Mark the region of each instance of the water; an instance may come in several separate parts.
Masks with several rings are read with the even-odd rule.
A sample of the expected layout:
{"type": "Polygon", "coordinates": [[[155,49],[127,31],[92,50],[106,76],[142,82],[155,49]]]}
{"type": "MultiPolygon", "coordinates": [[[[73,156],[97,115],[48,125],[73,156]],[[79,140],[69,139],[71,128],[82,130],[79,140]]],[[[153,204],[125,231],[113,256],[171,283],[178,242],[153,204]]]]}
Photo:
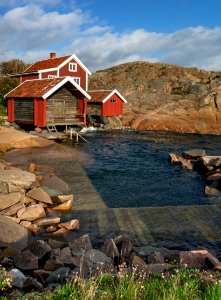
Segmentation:
{"type": "Polygon", "coordinates": [[[120,131],[109,131],[85,132],[85,136],[91,143],[68,143],[66,148],[53,149],[45,151],[44,149],[20,150],[18,157],[22,156],[38,164],[46,164],[52,167],[57,175],[68,183],[74,196],[74,202],[72,211],[61,215],[64,221],[77,218],[80,222],[80,230],[69,233],[63,237],[68,240],[88,233],[93,243],[99,244],[103,239],[121,234],[128,234],[136,247],[165,247],[169,249],[183,249],[204,248],[215,251],[221,259],[221,199],[217,197],[205,197],[204,192],[205,180],[197,173],[191,170],[185,170],[180,167],[169,164],[167,160],[169,152],[180,154],[184,151],[196,148],[205,149],[208,155],[221,155],[221,137],[214,135],[179,134],[166,132],[144,132],[126,130],[120,131]]]}
{"type": "Polygon", "coordinates": [[[111,208],[130,207],[140,207],[194,205],[203,205],[211,203],[211,199],[204,195],[204,189],[205,183],[203,178],[197,173],[191,170],[184,170],[179,166],[175,166],[168,163],[167,159],[170,152],[180,154],[184,151],[196,148],[205,149],[208,155],[217,155],[221,154],[221,137],[214,135],[181,134],[165,132],[144,132],[124,130],[126,131],[106,131],[90,132],[86,134],[86,138],[91,142],[88,144],[82,143],[77,147],[94,159],[84,165],[85,171],[99,195],[101,196],[107,207],[111,208]]]}

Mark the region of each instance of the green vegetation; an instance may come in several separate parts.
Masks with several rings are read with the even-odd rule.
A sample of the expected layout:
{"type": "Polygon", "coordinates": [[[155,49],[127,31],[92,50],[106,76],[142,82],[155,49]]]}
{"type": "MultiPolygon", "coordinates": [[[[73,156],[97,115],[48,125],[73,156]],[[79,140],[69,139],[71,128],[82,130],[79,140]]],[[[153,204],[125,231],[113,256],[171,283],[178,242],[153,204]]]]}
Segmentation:
{"type": "Polygon", "coordinates": [[[210,274],[205,272],[203,277],[199,270],[185,269],[177,269],[170,272],[161,274],[156,273],[149,276],[145,273],[140,271],[135,271],[130,274],[126,272],[123,272],[117,276],[110,274],[102,274],[96,277],[86,280],[79,278],[75,275],[72,279],[65,284],[58,287],[53,292],[39,293],[33,293],[27,294],[19,298],[19,300],[33,300],[37,299],[46,300],[91,300],[93,299],[100,300],[150,300],[216,300],[221,299],[221,282],[210,274]]]}
{"type": "Polygon", "coordinates": [[[26,64],[23,60],[17,59],[10,59],[12,60],[4,61],[0,62],[0,73],[3,75],[14,74],[18,73],[22,73],[29,65],[30,64],[26,64]]]}
{"type": "MultiPolygon", "coordinates": [[[[7,277],[7,272],[0,264],[0,295],[5,292],[9,290],[12,286],[11,285],[12,280],[11,279],[8,275],[7,277]]],[[[2,296],[0,299],[3,299],[2,296]]]]}
{"type": "Polygon", "coordinates": [[[17,86],[19,85],[19,81],[15,79],[7,77],[0,77],[0,105],[6,107],[7,103],[6,104],[6,99],[4,97],[6,94],[17,86]]]}
{"type": "Polygon", "coordinates": [[[0,116],[4,116],[6,113],[6,109],[3,108],[5,108],[7,104],[5,99],[4,96],[5,95],[14,88],[19,85],[19,81],[17,79],[13,78],[7,77],[8,74],[19,73],[23,72],[28,66],[28,64],[27,64],[21,60],[17,59],[10,59],[12,60],[0,62],[0,116]]]}

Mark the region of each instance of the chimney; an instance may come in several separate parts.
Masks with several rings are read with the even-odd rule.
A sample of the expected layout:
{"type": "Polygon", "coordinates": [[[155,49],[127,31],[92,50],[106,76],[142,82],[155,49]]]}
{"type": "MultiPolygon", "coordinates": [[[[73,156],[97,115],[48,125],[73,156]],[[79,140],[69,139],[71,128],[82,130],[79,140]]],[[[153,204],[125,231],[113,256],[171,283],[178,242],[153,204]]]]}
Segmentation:
{"type": "Polygon", "coordinates": [[[51,52],[50,55],[50,59],[52,59],[56,58],[56,53],[55,52],[51,52]]]}

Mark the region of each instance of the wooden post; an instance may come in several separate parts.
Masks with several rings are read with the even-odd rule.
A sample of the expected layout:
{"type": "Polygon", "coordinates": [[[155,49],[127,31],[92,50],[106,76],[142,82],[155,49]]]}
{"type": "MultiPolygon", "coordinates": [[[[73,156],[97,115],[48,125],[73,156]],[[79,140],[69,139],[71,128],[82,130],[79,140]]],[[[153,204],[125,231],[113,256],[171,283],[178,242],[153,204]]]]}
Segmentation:
{"type": "Polygon", "coordinates": [[[87,108],[87,100],[88,99],[84,98],[84,125],[86,128],[86,122],[87,108]]]}
{"type": "Polygon", "coordinates": [[[76,133],[76,140],[77,144],[79,140],[79,135],[77,131],[76,133]]]}
{"type": "Polygon", "coordinates": [[[72,128],[70,128],[70,138],[72,141],[72,128]]]}

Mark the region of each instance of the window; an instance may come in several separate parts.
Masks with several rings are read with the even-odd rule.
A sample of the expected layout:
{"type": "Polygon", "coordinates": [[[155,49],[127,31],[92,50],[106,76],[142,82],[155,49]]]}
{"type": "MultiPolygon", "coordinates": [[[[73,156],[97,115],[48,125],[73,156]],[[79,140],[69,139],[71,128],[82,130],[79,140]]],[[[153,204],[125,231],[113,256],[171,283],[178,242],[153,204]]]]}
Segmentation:
{"type": "Polygon", "coordinates": [[[77,64],[75,63],[69,63],[69,71],[74,72],[78,71],[77,70],[77,64]]]}
{"type": "Polygon", "coordinates": [[[48,78],[57,78],[57,76],[55,75],[48,75],[48,78]]]}
{"type": "Polygon", "coordinates": [[[80,85],[80,77],[73,77],[74,81],[79,85],[80,85]]]}
{"type": "Polygon", "coordinates": [[[118,101],[115,99],[111,99],[110,102],[115,103],[118,101]]]}

